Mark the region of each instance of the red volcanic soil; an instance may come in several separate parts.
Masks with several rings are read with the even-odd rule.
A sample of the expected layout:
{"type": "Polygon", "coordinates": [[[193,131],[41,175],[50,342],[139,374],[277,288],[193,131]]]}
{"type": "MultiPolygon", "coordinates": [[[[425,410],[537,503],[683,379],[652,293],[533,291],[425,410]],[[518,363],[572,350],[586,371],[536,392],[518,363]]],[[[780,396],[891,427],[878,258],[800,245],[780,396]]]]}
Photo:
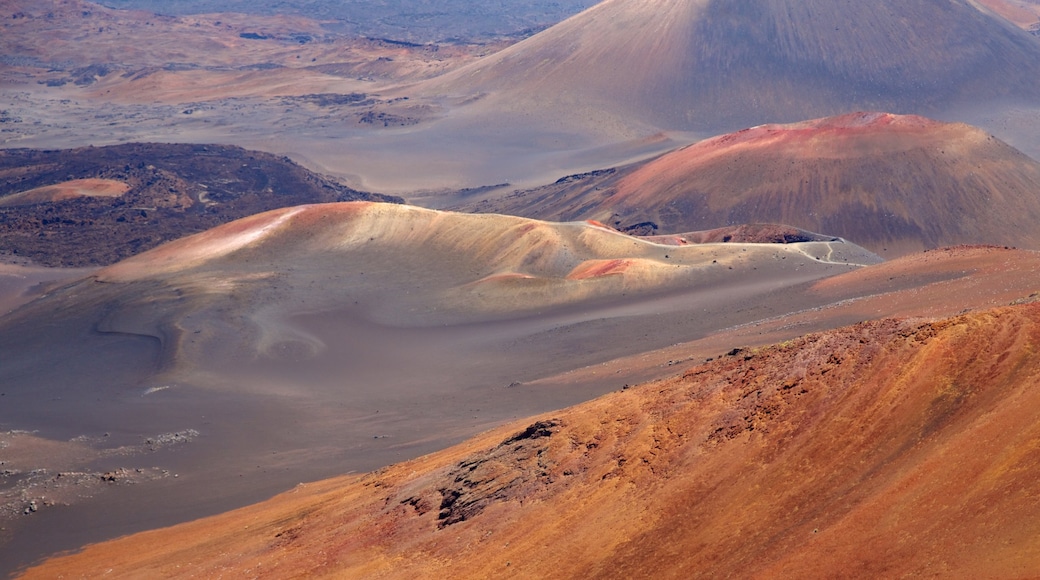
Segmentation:
{"type": "Polygon", "coordinates": [[[937,575],[1025,577],[1040,571],[1038,481],[1040,305],[1031,304],[979,312],[942,320],[886,319],[807,336],[775,346],[733,352],[670,379],[647,384],[486,433],[459,446],[369,474],[304,485],[267,502],[212,518],[97,545],[30,570],[25,578],[96,575],[183,577],[244,575],[413,578],[447,574],[460,577],[813,577],[937,575]]]}
{"type": "Polygon", "coordinates": [[[948,245],[978,243],[1040,248],[1040,164],[992,136],[968,125],[943,123],[919,117],[874,113],[856,113],[788,125],[765,125],[703,141],[640,164],[562,179],[555,184],[468,207],[476,211],[496,211],[549,219],[596,219],[626,231],[660,234],[703,230],[749,223],[780,223],[847,239],[887,257],[948,245]]]}

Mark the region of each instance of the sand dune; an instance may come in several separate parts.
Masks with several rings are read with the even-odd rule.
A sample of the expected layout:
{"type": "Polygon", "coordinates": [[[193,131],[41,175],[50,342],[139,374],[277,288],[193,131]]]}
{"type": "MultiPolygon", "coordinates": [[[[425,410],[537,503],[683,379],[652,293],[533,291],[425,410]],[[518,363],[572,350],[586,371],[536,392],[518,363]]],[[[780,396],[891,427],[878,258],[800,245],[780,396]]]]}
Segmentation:
{"type": "Polygon", "coordinates": [[[217,517],[96,546],[29,571],[28,578],[75,574],[155,575],[177,577],[234,573],[285,576],[410,578],[448,573],[465,576],[643,577],[788,576],[947,574],[1022,576],[1035,572],[1040,555],[1030,541],[1037,533],[1035,452],[1040,308],[1036,304],[981,312],[938,321],[885,320],[809,336],[776,346],[741,352],[687,370],[682,376],[631,389],[484,434],[457,447],[371,474],[303,485],[271,501],[217,517]]]}
{"type": "Polygon", "coordinates": [[[920,117],[873,113],[857,113],[786,125],[765,125],[705,140],[641,164],[561,180],[555,184],[465,207],[478,211],[491,210],[547,219],[597,219],[619,228],[648,233],[673,233],[758,222],[780,223],[842,237],[889,257],[950,244],[982,243],[1040,248],[1035,225],[1040,219],[1040,164],[980,129],[961,124],[942,123],[920,117]]]}

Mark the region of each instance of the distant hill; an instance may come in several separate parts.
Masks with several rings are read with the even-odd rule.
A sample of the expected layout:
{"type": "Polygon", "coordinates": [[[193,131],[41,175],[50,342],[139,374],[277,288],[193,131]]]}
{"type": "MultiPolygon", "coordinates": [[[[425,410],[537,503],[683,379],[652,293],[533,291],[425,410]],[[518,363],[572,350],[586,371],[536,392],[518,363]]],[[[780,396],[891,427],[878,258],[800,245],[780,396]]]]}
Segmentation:
{"type": "Polygon", "coordinates": [[[354,1],[343,2],[324,0],[255,0],[248,2],[230,2],[215,0],[101,0],[100,4],[115,8],[147,10],[162,14],[178,15],[229,12],[270,15],[287,13],[328,21],[327,25],[342,31],[369,37],[382,37],[411,42],[435,42],[449,40],[475,41],[528,34],[540,30],[595,4],[597,0],[507,0],[496,2],[474,2],[463,0],[441,0],[433,4],[420,0],[393,0],[376,2],[354,1]]]}
{"type": "Polygon", "coordinates": [[[967,0],[881,0],[865,4],[832,0],[664,1],[608,0],[535,36],[428,83],[420,92],[481,98],[476,108],[521,113],[535,120],[551,119],[560,127],[580,126],[608,132],[613,125],[642,123],[663,129],[720,132],[768,122],[789,122],[859,110],[884,110],[900,113],[930,114],[953,106],[997,99],[1022,99],[1040,103],[1040,44],[1035,37],[967,0]]]}
{"type": "Polygon", "coordinates": [[[208,229],[217,225],[263,211],[302,204],[362,200],[401,201],[397,198],[357,191],[309,171],[286,158],[230,146],[138,143],[105,147],[56,150],[0,149],[0,250],[49,266],[76,266],[107,265],[165,242],[208,229]]]}
{"type": "Polygon", "coordinates": [[[643,163],[568,177],[547,186],[468,206],[468,210],[500,212],[557,220],[596,219],[619,229],[643,235],[679,233],[759,222],[784,224],[843,237],[887,257],[951,244],[980,243],[1040,248],[1040,164],[985,132],[967,125],[942,123],[919,117],[872,113],[859,113],[787,125],[767,125],[709,139],[643,163]]]}

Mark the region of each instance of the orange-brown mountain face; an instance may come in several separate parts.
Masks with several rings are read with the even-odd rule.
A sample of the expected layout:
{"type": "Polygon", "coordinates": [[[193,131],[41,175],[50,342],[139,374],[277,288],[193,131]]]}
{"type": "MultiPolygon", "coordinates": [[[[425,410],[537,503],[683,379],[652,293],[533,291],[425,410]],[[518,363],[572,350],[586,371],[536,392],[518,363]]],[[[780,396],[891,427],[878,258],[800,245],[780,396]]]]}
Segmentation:
{"type": "Polygon", "coordinates": [[[1040,99],[1040,44],[1027,33],[967,0],[887,0],[868,4],[817,0],[665,0],[608,0],[550,29],[493,55],[430,81],[423,91],[433,94],[482,95],[498,109],[534,116],[550,114],[561,127],[576,123],[609,133],[617,123],[632,125],[633,120],[661,128],[716,132],[768,122],[788,122],[860,109],[877,109],[898,112],[933,113],[953,105],[1008,98],[1040,99]]]}
{"type": "Polygon", "coordinates": [[[26,578],[113,575],[120,577],[193,577],[232,573],[245,575],[412,578],[449,574],[459,577],[845,577],[926,575],[978,577],[1027,577],[1040,570],[1037,442],[1040,438],[1040,357],[1040,305],[1030,304],[969,314],[939,321],[883,320],[817,334],[762,349],[737,351],[668,380],[651,383],[488,433],[459,446],[371,474],[303,486],[265,503],[213,518],[95,546],[31,570],[26,578]]]}
{"type": "MultiPolygon", "coordinates": [[[[510,420],[568,406],[636,381],[614,370],[588,385],[531,384],[558,374],[710,335],[717,330],[826,304],[808,287],[812,282],[879,262],[878,257],[848,242],[820,241],[786,244],[707,244],[678,247],[648,242],[589,222],[552,223],[508,216],[447,213],[396,204],[357,202],[284,208],[244,218],[153,249],[100,270],[86,278],[32,291],[34,300],[0,316],[0,441],[5,476],[0,498],[0,576],[18,563],[118,535],[210,515],[286,490],[297,483],[376,468],[442,448],[510,420]],[[104,511],[105,527],[84,512],[104,511]],[[113,470],[115,481],[100,479],[113,470]]],[[[15,283],[16,297],[0,300],[3,311],[24,301],[25,284],[15,283]]]]}
{"type": "Polygon", "coordinates": [[[564,179],[549,186],[470,206],[476,211],[502,211],[552,219],[596,219],[626,231],[673,233],[758,222],[782,223],[812,231],[840,236],[886,256],[899,255],[923,249],[962,243],[982,243],[1040,248],[1040,164],[985,132],[967,125],[942,123],[920,117],[873,113],[858,113],[788,125],[766,125],[702,141],[641,164],[564,179]]]}

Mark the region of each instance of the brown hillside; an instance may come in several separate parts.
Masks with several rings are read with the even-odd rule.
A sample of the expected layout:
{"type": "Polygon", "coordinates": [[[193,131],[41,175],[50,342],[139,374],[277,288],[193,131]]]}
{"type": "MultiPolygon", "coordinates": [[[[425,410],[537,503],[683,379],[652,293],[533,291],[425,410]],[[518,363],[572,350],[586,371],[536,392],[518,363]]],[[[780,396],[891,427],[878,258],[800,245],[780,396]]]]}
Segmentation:
{"type": "Polygon", "coordinates": [[[679,377],[608,395],[592,402],[490,432],[457,447],[361,477],[348,477],[299,487],[268,502],[217,517],[90,547],[80,554],[49,561],[24,576],[194,577],[239,574],[278,577],[566,577],[842,577],[926,575],[1025,577],[1040,571],[1037,453],[1040,364],[1040,306],[1034,304],[981,312],[935,322],[884,320],[808,336],[776,346],[731,355],[690,369],[679,377]]]}
{"type": "Polygon", "coordinates": [[[626,231],[675,233],[757,222],[782,223],[812,231],[840,236],[888,257],[952,244],[979,243],[1040,248],[1040,164],[981,130],[966,125],[942,123],[915,116],[900,116],[881,113],[857,113],[787,125],[766,125],[702,141],[641,164],[562,179],[552,185],[471,206],[476,211],[498,211],[548,219],[596,219],[626,231]]]}

